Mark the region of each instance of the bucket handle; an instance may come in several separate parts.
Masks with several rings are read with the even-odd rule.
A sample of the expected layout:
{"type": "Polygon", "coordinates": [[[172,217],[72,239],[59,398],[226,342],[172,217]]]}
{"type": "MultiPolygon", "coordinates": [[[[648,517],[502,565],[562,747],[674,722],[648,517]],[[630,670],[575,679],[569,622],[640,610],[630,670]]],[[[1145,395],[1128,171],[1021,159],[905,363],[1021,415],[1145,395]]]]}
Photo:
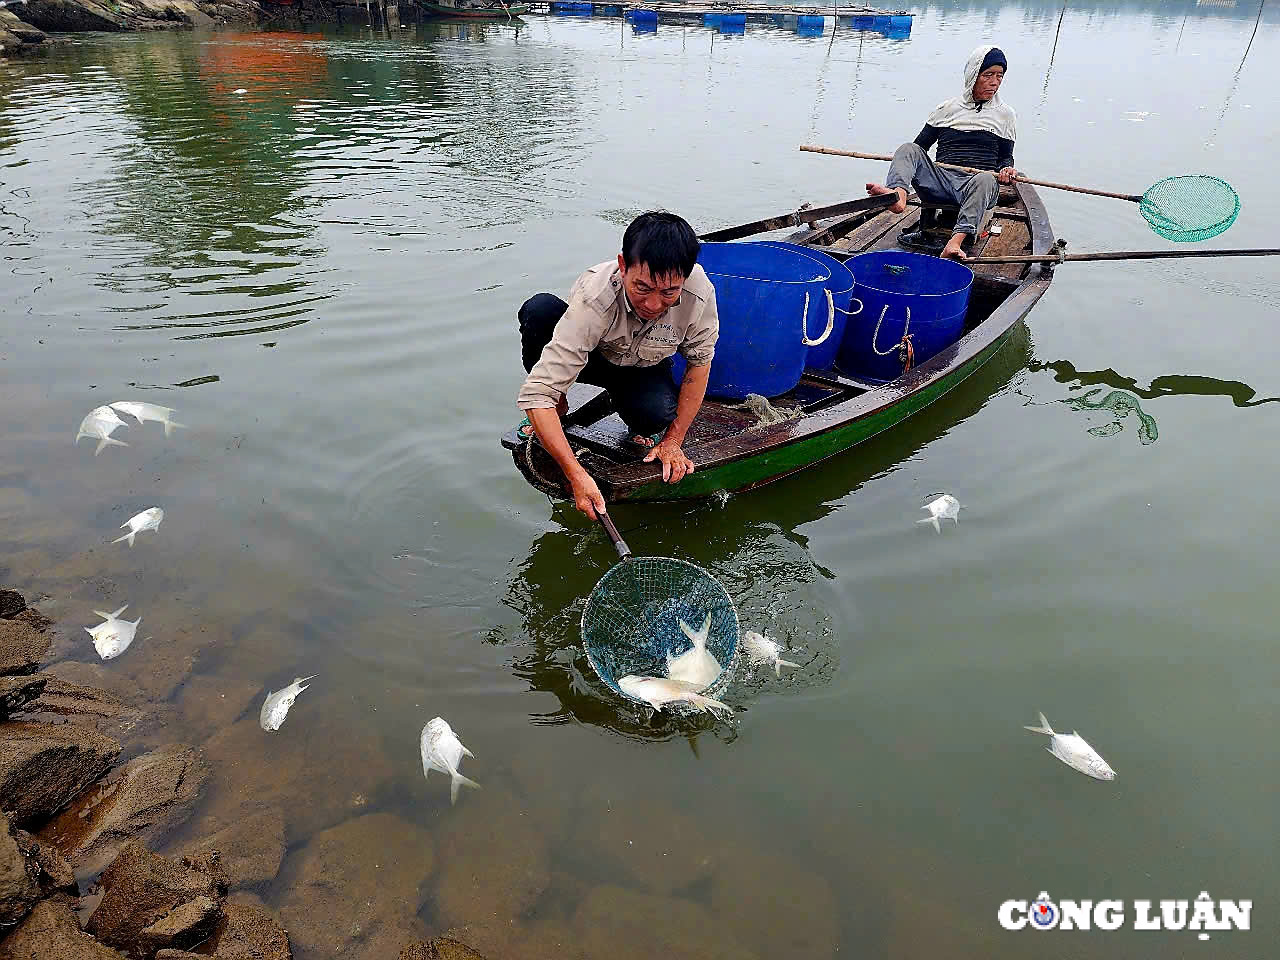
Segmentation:
{"type": "Polygon", "coordinates": [[[889,304],[886,303],[883,307],[874,331],[871,345],[875,354],[882,356],[886,356],[899,348],[901,343],[907,338],[911,319],[910,307],[906,306],[906,320],[901,338],[887,350],[883,351],[879,350],[877,345],[880,329],[887,312],[889,304]]]}
{"type": "Polygon", "coordinates": [[[804,313],[802,317],[802,343],[806,346],[811,347],[820,345],[825,342],[833,330],[835,309],[833,295],[829,289],[824,289],[828,305],[828,319],[824,332],[815,340],[809,339],[807,329],[807,316],[809,304],[809,294],[806,290],[805,297],[804,313]]]}

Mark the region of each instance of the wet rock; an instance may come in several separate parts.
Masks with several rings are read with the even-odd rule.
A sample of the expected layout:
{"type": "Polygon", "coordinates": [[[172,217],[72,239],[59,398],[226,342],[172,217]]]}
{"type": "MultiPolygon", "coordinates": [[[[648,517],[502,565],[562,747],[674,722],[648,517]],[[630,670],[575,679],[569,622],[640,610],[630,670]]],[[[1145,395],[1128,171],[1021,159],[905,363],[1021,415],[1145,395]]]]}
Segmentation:
{"type": "Polygon", "coordinates": [[[30,674],[37,670],[49,648],[52,638],[24,618],[0,620],[0,675],[30,674]]]}
{"type": "MultiPolygon", "coordinates": [[[[11,619],[27,608],[26,600],[17,590],[5,588],[0,590],[0,619],[11,619]]],[[[18,20],[11,13],[10,15],[13,20],[18,20]]],[[[6,25],[10,22],[6,20],[6,25]]]]}
{"type": "Polygon", "coordinates": [[[0,809],[9,813],[16,824],[24,826],[43,820],[58,812],[107,771],[122,751],[118,742],[93,730],[74,725],[51,725],[22,722],[10,722],[0,726],[0,809]]]}
{"type": "Polygon", "coordinates": [[[363,715],[356,713],[351,704],[328,689],[317,689],[318,682],[296,703],[281,731],[270,733],[260,729],[257,703],[239,721],[214,736],[204,745],[210,762],[219,774],[210,785],[209,798],[201,810],[221,828],[264,809],[276,809],[284,813],[286,841],[293,847],[316,833],[364,812],[379,792],[402,776],[406,765],[415,761],[402,758],[394,764],[378,736],[359,735],[369,726],[363,715]]]}
{"type": "Polygon", "coordinates": [[[150,956],[161,947],[187,948],[206,938],[216,922],[225,888],[222,878],[150,852],[138,841],[127,845],[98,880],[104,891],[101,901],[90,917],[85,929],[104,943],[136,956],[150,956]]]}
{"type": "Polygon", "coordinates": [[[285,930],[268,911],[256,907],[233,904],[229,904],[224,909],[225,917],[218,926],[210,945],[214,956],[219,960],[292,960],[292,952],[288,935],[285,930]]]}
{"type": "Polygon", "coordinates": [[[258,886],[276,878],[285,854],[284,819],[278,810],[267,810],[235,822],[210,836],[185,846],[182,851],[188,855],[208,854],[214,851],[220,852],[222,865],[232,889],[258,886]]]}
{"type": "Polygon", "coordinates": [[[46,676],[30,675],[20,675],[16,676],[0,676],[0,720],[6,719],[42,693],[48,680],[46,676]]]}
{"type": "Polygon", "coordinates": [[[208,938],[221,916],[221,903],[217,898],[210,896],[200,896],[174,908],[159,920],[142,930],[137,937],[137,950],[144,956],[150,956],[160,948],[183,948],[200,944],[208,938]]]}
{"type": "Polygon", "coordinates": [[[499,787],[470,793],[444,819],[437,846],[438,868],[433,893],[435,912],[443,926],[510,921],[530,910],[550,883],[550,858],[547,838],[539,829],[532,814],[511,794],[499,787]]]}
{"type": "Polygon", "coordinates": [[[104,4],[91,0],[29,0],[24,6],[24,16],[31,23],[43,30],[52,31],[117,31],[125,28],[125,17],[104,4]]]}
{"type": "Polygon", "coordinates": [[[483,955],[460,941],[450,937],[437,937],[427,941],[421,941],[407,945],[401,951],[399,960],[486,960],[483,955]]]}
{"type": "Polygon", "coordinates": [[[412,929],[433,864],[432,839],[425,831],[385,812],[360,817],[316,834],[305,848],[287,857],[279,886],[287,892],[279,911],[294,943],[304,955],[355,957],[392,957],[409,938],[400,932],[412,929]]]}
{"type": "Polygon", "coordinates": [[[672,808],[668,799],[603,787],[592,790],[580,819],[577,848],[588,856],[589,860],[615,875],[629,877],[655,893],[668,894],[709,877],[717,865],[723,846],[705,818],[698,818],[672,808]]]}
{"type": "Polygon", "coordinates": [[[112,774],[106,782],[90,791],[40,832],[40,838],[55,845],[82,876],[98,872],[118,854],[135,836],[155,845],[169,831],[184,822],[190,815],[201,790],[209,776],[209,768],[200,750],[185,745],[169,745],[134,759],[112,774]]]}
{"type": "Polygon", "coordinates": [[[654,957],[696,957],[700,960],[744,960],[761,956],[735,943],[724,924],[705,908],[688,900],[659,897],[614,886],[602,886],[591,890],[578,909],[575,922],[579,948],[588,957],[608,957],[612,960],[649,960],[654,957]]]}
{"type": "Polygon", "coordinates": [[[446,930],[445,937],[466,944],[481,955],[499,960],[585,960],[585,956],[576,944],[577,936],[570,924],[557,925],[541,923],[532,926],[513,921],[491,924],[472,924],[446,930]]]}
{"type": "Polygon", "coordinates": [[[81,930],[75,914],[67,901],[60,899],[43,900],[36,905],[23,923],[7,938],[0,942],[0,960],[125,960],[121,953],[102,944],[81,930]]]}
{"type": "Polygon", "coordinates": [[[19,830],[14,832],[16,841],[23,854],[36,869],[36,881],[43,897],[59,894],[65,894],[71,897],[79,897],[78,883],[70,866],[53,848],[46,844],[40,844],[30,833],[19,830]]]}
{"type": "Polygon", "coordinates": [[[207,956],[194,953],[188,951],[169,948],[165,948],[156,952],[155,956],[155,960],[207,960],[207,956]]]}
{"type": "Polygon", "coordinates": [[[137,728],[142,718],[142,711],[100,688],[65,679],[65,674],[75,674],[75,667],[94,667],[88,664],[59,663],[38,674],[47,681],[39,696],[22,710],[28,717],[46,719],[73,718],[95,726],[99,731],[118,738],[125,737],[137,728]]]}
{"type": "Polygon", "coordinates": [[[8,818],[0,812],[0,936],[23,919],[42,893],[38,883],[38,870],[28,859],[11,833],[8,818]]]}
{"type": "Polygon", "coordinates": [[[233,680],[221,675],[211,674],[194,675],[184,684],[177,701],[179,709],[193,730],[208,736],[228,727],[237,721],[254,702],[258,700],[266,693],[262,683],[256,680],[233,680]]]}
{"type": "Polygon", "coordinates": [[[839,947],[841,913],[829,883],[821,876],[795,862],[736,849],[727,852],[711,883],[710,904],[718,922],[736,931],[741,940],[753,944],[764,956],[834,956],[839,947]]]}

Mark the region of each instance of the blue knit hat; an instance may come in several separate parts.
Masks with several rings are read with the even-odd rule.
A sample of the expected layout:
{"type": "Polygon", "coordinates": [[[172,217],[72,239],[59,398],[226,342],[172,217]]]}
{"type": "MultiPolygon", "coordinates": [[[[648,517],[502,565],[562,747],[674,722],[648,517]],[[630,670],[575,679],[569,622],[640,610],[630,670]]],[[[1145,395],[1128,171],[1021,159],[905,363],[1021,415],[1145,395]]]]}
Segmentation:
{"type": "Polygon", "coordinates": [[[985,71],[992,66],[1001,66],[1007,73],[1008,67],[1006,58],[1004,54],[999,48],[993,47],[986,55],[983,60],[979,70],[979,74],[985,71]]]}

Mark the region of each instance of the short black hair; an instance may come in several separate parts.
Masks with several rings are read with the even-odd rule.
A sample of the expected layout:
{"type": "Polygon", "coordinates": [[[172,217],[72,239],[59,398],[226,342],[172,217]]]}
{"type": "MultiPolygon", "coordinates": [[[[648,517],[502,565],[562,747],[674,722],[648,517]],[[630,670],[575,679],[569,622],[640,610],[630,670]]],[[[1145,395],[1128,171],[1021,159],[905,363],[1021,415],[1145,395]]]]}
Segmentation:
{"type": "Polygon", "coordinates": [[[626,229],[622,243],[622,256],[628,268],[644,263],[654,278],[677,273],[686,278],[690,275],[697,261],[700,245],[697,235],[687,221],[677,215],[662,211],[649,211],[638,216],[626,229]]]}

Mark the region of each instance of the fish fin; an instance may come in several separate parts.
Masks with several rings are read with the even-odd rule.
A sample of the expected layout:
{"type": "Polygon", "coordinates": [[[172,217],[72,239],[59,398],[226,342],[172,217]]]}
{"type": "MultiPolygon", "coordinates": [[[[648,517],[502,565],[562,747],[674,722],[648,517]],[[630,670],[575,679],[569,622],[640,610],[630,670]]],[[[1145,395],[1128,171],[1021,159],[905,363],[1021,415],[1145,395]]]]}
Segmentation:
{"type": "Polygon", "coordinates": [[[1039,712],[1040,726],[1032,726],[1024,725],[1024,729],[1034,732],[1054,736],[1055,734],[1044,714],[1039,712]]]}
{"type": "Polygon", "coordinates": [[[779,678],[781,674],[781,667],[785,666],[797,669],[800,669],[800,664],[779,658],[775,663],[776,674],[779,678]]]}
{"type": "Polygon", "coordinates": [[[450,795],[451,805],[455,805],[460,786],[465,785],[475,789],[481,789],[480,785],[474,781],[466,777],[456,770],[451,775],[450,795]]]}
{"type": "Polygon", "coordinates": [[[169,438],[172,434],[174,428],[187,428],[187,425],[172,421],[166,420],[164,423],[164,428],[165,436],[169,438]]]}
{"type": "Polygon", "coordinates": [[[294,684],[299,684],[307,682],[316,678],[319,675],[314,675],[306,677],[295,677],[293,683],[294,684]]]}
{"type": "Polygon", "coordinates": [[[702,628],[695,640],[695,646],[701,649],[705,649],[709,635],[712,616],[712,612],[708,610],[702,628]]]}
{"type": "Polygon", "coordinates": [[[722,710],[729,716],[733,716],[733,709],[728,705],[719,700],[700,694],[693,693],[689,695],[688,702],[701,711],[708,711],[713,713],[717,713],[722,710]]]}
{"type": "Polygon", "coordinates": [[[467,748],[461,745],[462,747],[462,751],[465,756],[475,759],[475,755],[467,748]]]}
{"type": "Polygon", "coordinates": [[[94,636],[94,628],[91,628],[85,627],[84,630],[92,636],[94,636]]]}
{"type": "Polygon", "coordinates": [[[135,531],[112,541],[112,544],[127,540],[130,547],[133,547],[136,535],[135,531]]]}
{"type": "Polygon", "coordinates": [[[126,442],[107,437],[102,437],[95,449],[95,457],[107,446],[110,445],[129,446],[126,442]]]}

